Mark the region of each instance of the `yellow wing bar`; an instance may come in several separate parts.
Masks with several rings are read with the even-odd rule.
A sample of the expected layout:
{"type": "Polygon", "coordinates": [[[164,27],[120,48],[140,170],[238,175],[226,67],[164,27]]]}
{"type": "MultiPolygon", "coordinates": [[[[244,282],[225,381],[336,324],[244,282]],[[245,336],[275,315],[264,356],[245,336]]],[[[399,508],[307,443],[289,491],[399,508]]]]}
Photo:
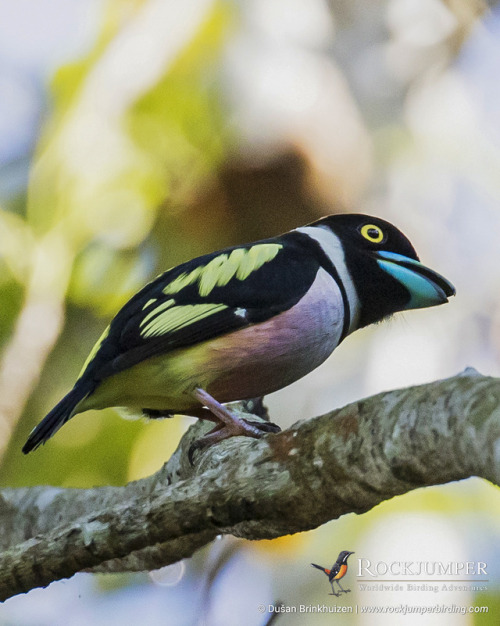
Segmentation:
{"type": "Polygon", "coordinates": [[[234,276],[239,280],[243,280],[266,263],[274,259],[283,246],[275,243],[267,243],[263,244],[256,244],[248,249],[242,248],[236,248],[230,254],[224,253],[215,257],[205,265],[199,266],[189,272],[185,272],[181,274],[163,289],[163,293],[167,295],[174,295],[178,293],[184,288],[197,282],[200,296],[205,297],[209,295],[214,288],[225,286],[234,276]]]}

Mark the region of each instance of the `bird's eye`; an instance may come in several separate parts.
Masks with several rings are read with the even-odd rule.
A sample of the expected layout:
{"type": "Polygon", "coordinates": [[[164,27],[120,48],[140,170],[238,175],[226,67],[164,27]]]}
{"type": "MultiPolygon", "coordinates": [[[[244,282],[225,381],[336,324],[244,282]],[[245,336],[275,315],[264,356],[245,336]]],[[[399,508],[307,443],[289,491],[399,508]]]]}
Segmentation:
{"type": "Polygon", "coordinates": [[[360,228],[360,232],[363,237],[369,241],[373,243],[380,243],[384,240],[385,236],[384,231],[379,227],[373,224],[366,224],[360,228]]]}

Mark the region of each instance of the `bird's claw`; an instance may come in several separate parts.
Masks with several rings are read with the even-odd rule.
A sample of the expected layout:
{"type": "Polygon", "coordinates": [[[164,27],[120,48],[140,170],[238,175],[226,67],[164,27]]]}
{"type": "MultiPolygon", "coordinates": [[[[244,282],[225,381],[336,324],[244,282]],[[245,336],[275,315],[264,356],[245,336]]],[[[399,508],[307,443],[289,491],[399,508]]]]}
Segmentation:
{"type": "Polygon", "coordinates": [[[276,424],[271,422],[265,421],[257,421],[253,420],[243,419],[244,422],[251,426],[255,427],[263,433],[261,434],[268,433],[276,433],[281,432],[281,428],[276,424]]]}
{"type": "Polygon", "coordinates": [[[242,419],[230,424],[220,423],[206,434],[193,442],[190,446],[188,452],[188,459],[191,466],[194,466],[194,453],[198,450],[202,450],[231,437],[236,436],[245,436],[255,438],[259,438],[263,435],[269,433],[276,433],[282,431],[279,426],[271,422],[266,422],[246,419],[242,419]]]}

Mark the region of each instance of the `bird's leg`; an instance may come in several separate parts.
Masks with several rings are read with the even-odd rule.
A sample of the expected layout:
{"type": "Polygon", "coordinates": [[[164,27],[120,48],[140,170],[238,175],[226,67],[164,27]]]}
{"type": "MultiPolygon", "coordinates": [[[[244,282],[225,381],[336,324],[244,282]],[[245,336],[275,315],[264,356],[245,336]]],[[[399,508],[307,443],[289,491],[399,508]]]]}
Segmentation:
{"type": "MultiPolygon", "coordinates": [[[[235,415],[211,396],[208,392],[200,388],[196,388],[193,392],[193,396],[211,413],[213,417],[208,417],[211,421],[215,421],[216,426],[201,438],[193,442],[188,453],[191,462],[194,450],[207,447],[233,436],[246,436],[254,438],[260,438],[265,432],[279,432],[280,428],[276,425],[269,422],[259,422],[240,418],[235,415]]],[[[199,417],[207,419],[206,412],[199,417]]]]}
{"type": "Polygon", "coordinates": [[[336,580],[337,583],[340,588],[341,592],[347,593],[351,591],[350,589],[344,590],[346,589],[343,589],[342,585],[341,585],[339,580],[336,580]]]}
{"type": "Polygon", "coordinates": [[[328,594],[331,595],[333,595],[337,597],[341,596],[340,595],[340,593],[335,592],[334,587],[334,582],[336,581],[330,581],[331,586],[332,590],[332,594],[328,594]]]}

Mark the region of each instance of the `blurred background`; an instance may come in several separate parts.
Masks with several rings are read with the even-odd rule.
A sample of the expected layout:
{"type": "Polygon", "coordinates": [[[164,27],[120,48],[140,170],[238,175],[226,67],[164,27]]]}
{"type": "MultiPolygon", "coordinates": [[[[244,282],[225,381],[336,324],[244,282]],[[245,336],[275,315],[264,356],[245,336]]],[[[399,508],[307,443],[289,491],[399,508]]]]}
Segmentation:
{"type": "MultiPolygon", "coordinates": [[[[410,312],[351,336],[322,367],[292,386],[267,398],[272,420],[284,426],[380,391],[452,376],[470,365],[487,375],[500,375],[500,6],[479,0],[183,0],[0,0],[0,485],[6,487],[46,484],[76,487],[125,483],[154,473],[171,454],[191,420],[181,417],[161,422],[124,422],[114,411],[90,412],[70,422],[50,443],[26,458],[19,451],[31,429],[72,385],[91,347],[118,308],[149,279],[174,264],[224,246],[272,236],[334,212],[365,212],[390,220],[408,235],[424,262],[451,279],[458,295],[446,307],[410,312]]],[[[270,541],[218,540],[186,561],[151,574],[94,576],[84,574],[10,600],[0,606],[0,625],[160,624],[263,625],[270,617],[256,608],[280,600],[287,605],[332,603],[327,578],[310,566],[311,561],[330,567],[341,550],[355,550],[344,586],[353,590],[338,601],[344,605],[438,604],[489,607],[488,615],[426,615],[427,624],[497,624],[500,607],[500,498],[498,488],[476,478],[459,483],[420,490],[394,499],[361,516],[349,515],[313,531],[270,541]],[[431,593],[361,592],[356,582],[357,557],[378,561],[487,561],[487,591],[431,593]]],[[[331,624],[332,614],[279,616],[278,624],[331,624]]],[[[401,624],[382,615],[341,615],[346,624],[401,624]]],[[[407,615],[403,623],[421,623],[422,618],[407,615]]]]}

